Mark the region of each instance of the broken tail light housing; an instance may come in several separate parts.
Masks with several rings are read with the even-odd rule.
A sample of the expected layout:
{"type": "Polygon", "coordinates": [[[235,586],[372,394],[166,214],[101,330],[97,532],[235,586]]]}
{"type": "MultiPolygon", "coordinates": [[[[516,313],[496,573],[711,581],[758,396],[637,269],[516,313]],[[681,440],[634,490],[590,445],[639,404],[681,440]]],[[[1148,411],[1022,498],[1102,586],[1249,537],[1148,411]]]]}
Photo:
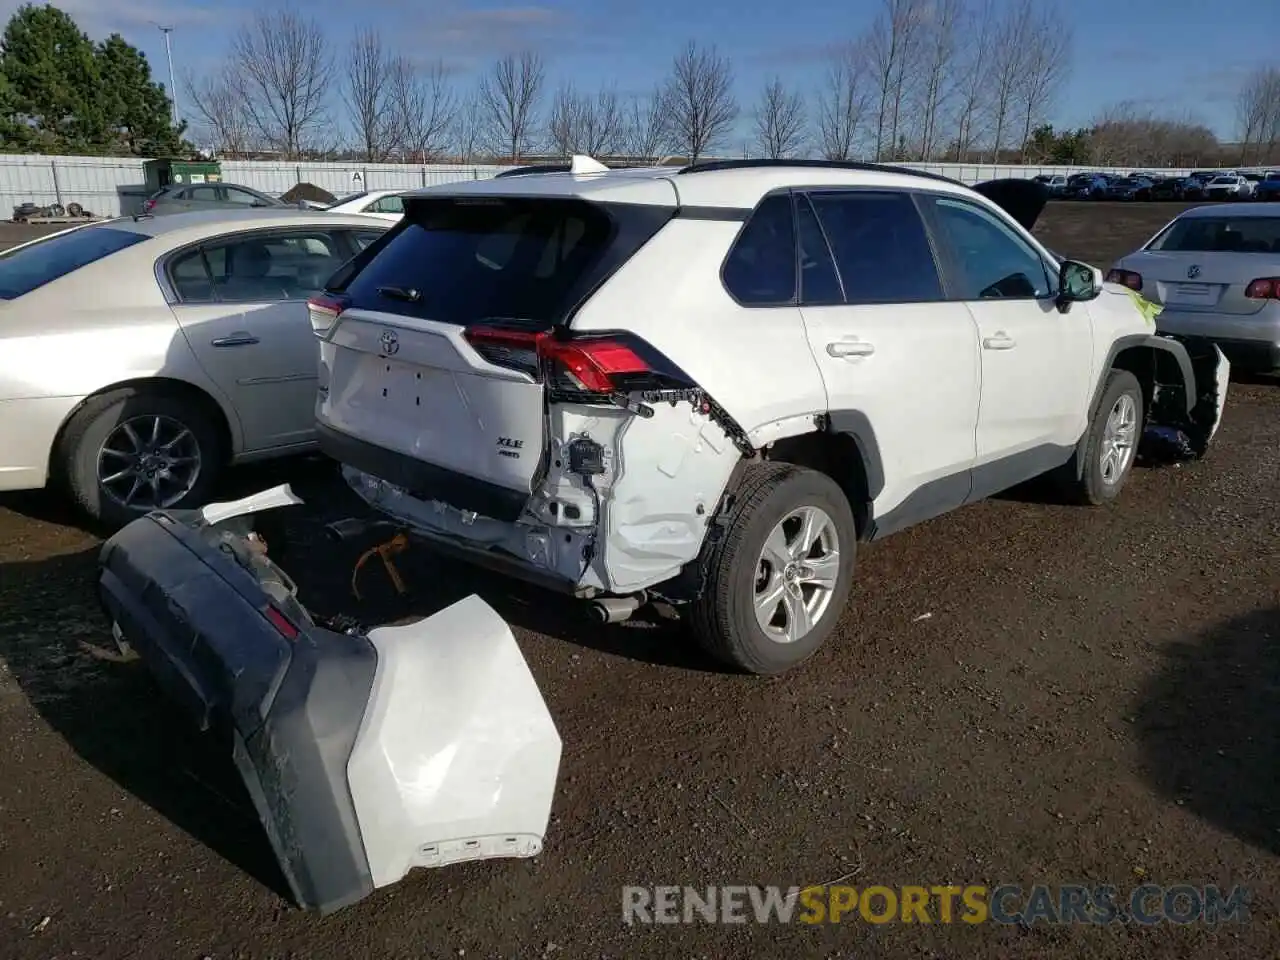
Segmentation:
{"type": "Polygon", "coordinates": [[[1253,279],[1247,286],[1245,292],[1246,298],[1260,300],[1280,300],[1280,276],[1253,279]]]}
{"type": "Polygon", "coordinates": [[[1115,283],[1123,285],[1135,291],[1141,291],[1143,284],[1143,279],[1141,275],[1133,271],[1115,268],[1113,268],[1107,272],[1105,280],[1110,283],[1115,283]]]}
{"type": "Polygon", "coordinates": [[[324,293],[310,298],[307,303],[311,325],[315,335],[322,338],[331,332],[339,317],[351,303],[345,296],[324,293]]]}
{"type": "Polygon", "coordinates": [[[464,336],[473,348],[489,363],[526,372],[537,379],[545,372],[560,386],[570,390],[593,394],[608,394],[645,387],[688,383],[687,378],[636,338],[623,334],[564,335],[553,331],[531,331],[479,326],[466,329],[464,336]]]}

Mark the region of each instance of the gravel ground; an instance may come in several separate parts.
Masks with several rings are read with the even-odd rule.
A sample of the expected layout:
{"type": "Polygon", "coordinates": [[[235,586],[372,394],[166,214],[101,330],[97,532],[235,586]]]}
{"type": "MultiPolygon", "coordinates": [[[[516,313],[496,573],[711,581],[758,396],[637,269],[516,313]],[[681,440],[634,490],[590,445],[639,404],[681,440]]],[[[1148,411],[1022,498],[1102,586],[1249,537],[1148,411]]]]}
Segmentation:
{"type": "MultiPolygon", "coordinates": [[[[801,670],[771,681],[722,675],[696,654],[675,626],[645,622],[607,628],[583,623],[572,605],[412,554],[405,568],[429,605],[479,590],[512,624],[565,740],[561,777],[546,850],[539,858],[426,871],[324,920],[290,908],[268,847],[226,767],[155,694],[138,665],[117,662],[91,589],[97,542],[44,495],[0,501],[0,938],[7,958],[167,958],[720,957],[1261,958],[1280,954],[1280,577],[1280,382],[1258,378],[1235,387],[1213,455],[1200,465],[1139,470],[1114,509],[1066,508],[1033,488],[970,507],[863,550],[855,594],[833,641],[801,670]],[[865,924],[624,927],[620,917],[623,884],[810,884],[837,880],[858,885],[1037,883],[1247,885],[1253,892],[1249,924],[1150,928],[865,924]]],[[[1040,230],[1055,249],[1106,266],[1173,216],[1173,205],[1052,204],[1040,230]]],[[[305,496],[334,491],[331,468],[294,464],[235,475],[229,494],[292,474],[305,496]]],[[[288,530],[290,553],[305,551],[315,533],[314,521],[288,530]]],[[[306,598],[323,606],[332,583],[305,577],[306,598]]]]}

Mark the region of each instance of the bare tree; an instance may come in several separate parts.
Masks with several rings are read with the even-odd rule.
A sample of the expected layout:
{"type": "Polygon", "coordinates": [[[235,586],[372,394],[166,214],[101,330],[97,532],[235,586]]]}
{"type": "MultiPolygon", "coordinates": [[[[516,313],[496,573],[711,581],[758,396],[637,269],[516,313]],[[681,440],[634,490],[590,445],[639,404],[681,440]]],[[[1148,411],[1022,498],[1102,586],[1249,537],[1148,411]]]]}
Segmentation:
{"type": "Polygon", "coordinates": [[[375,30],[361,29],[353,38],[347,55],[345,81],[340,91],[364,159],[370,162],[384,162],[397,147],[399,138],[391,103],[391,84],[393,60],[384,46],[380,35],[375,30]]]}
{"type": "Polygon", "coordinates": [[[477,159],[484,133],[484,122],[479,95],[473,91],[459,102],[449,132],[459,159],[464,163],[471,163],[477,159]]]}
{"type": "Polygon", "coordinates": [[[259,12],[233,36],[230,49],[230,69],[234,71],[250,124],[263,141],[290,158],[297,158],[309,141],[323,135],[327,119],[326,104],[335,67],[322,29],[315,19],[305,18],[288,7],[269,12],[259,12]]]}
{"type": "Polygon", "coordinates": [[[955,160],[959,162],[967,158],[978,138],[990,80],[989,76],[994,58],[994,36],[996,25],[996,0],[980,0],[977,6],[969,10],[961,30],[963,40],[957,44],[961,60],[958,66],[957,105],[955,120],[955,160]]]}
{"type": "Polygon", "coordinates": [[[1028,54],[1031,33],[1035,22],[1035,0],[1012,0],[999,17],[994,36],[992,67],[988,80],[992,92],[991,103],[993,131],[992,162],[999,163],[999,154],[1014,116],[1020,83],[1027,69],[1028,54]]]}
{"type": "Polygon", "coordinates": [[[921,74],[917,113],[920,119],[918,133],[920,160],[931,159],[937,146],[945,113],[956,90],[957,76],[957,46],[965,0],[933,0],[926,17],[922,19],[919,42],[921,74]]]}
{"type": "Polygon", "coordinates": [[[1022,69],[1015,86],[1015,102],[1022,115],[1022,162],[1026,162],[1028,145],[1033,127],[1043,119],[1069,70],[1073,35],[1071,21],[1050,7],[1041,7],[1029,13],[1022,69]]]}
{"type": "Polygon", "coordinates": [[[868,54],[876,84],[877,110],[874,160],[879,160],[887,153],[891,154],[898,151],[902,108],[908,95],[907,80],[918,51],[918,32],[923,6],[922,0],[883,0],[883,8],[875,20],[866,38],[868,54]]]}
{"type": "Polygon", "coordinates": [[[801,149],[805,140],[806,115],[804,99],[800,92],[787,91],[780,78],[775,77],[766,83],[754,113],[754,124],[757,143],[766,158],[779,159],[792,157],[801,149]]]}
{"type": "Polygon", "coordinates": [[[415,162],[426,163],[436,158],[447,148],[451,130],[458,110],[458,100],[443,62],[437,60],[421,68],[403,57],[392,60],[389,79],[389,103],[392,121],[402,148],[415,162]]]}
{"type": "Polygon", "coordinates": [[[691,40],[674,59],[671,72],[664,83],[664,109],[671,148],[695,163],[724,139],[738,117],[739,109],[732,92],[733,76],[731,63],[727,57],[721,57],[715,46],[701,47],[691,40]]]}
{"type": "Polygon", "coordinates": [[[1267,66],[1257,68],[1246,78],[1237,96],[1236,108],[1241,146],[1240,164],[1246,164],[1252,151],[1256,163],[1273,163],[1276,145],[1280,140],[1280,68],[1267,66]]]}
{"type": "Polygon", "coordinates": [[[867,87],[870,76],[865,46],[858,43],[847,43],[833,54],[824,76],[818,97],[817,125],[822,157],[831,160],[848,160],[854,158],[872,97],[867,87]]]}
{"type": "Polygon", "coordinates": [[[666,145],[669,123],[665,114],[666,102],[662,88],[658,87],[646,95],[633,97],[625,114],[622,140],[625,151],[632,157],[655,161],[666,145]]]}
{"type": "Polygon", "coordinates": [[[1161,117],[1131,102],[1122,102],[1107,107],[1095,120],[1089,134],[1089,145],[1092,162],[1104,166],[1181,167],[1220,163],[1221,148],[1212,131],[1191,117],[1179,118],[1161,117]]]}
{"type": "Polygon", "coordinates": [[[522,154],[530,149],[537,122],[537,113],[545,78],[545,66],[540,55],[530,50],[519,54],[509,54],[499,59],[481,79],[478,88],[478,98],[495,152],[505,153],[517,165],[522,154]]]}
{"type": "Polygon", "coordinates": [[[619,151],[624,132],[624,117],[617,91],[610,89],[601,90],[594,96],[579,93],[572,84],[564,84],[557,92],[553,101],[548,127],[549,138],[555,150],[562,155],[585,154],[592,156],[610,156],[619,151]]]}
{"type": "Polygon", "coordinates": [[[226,66],[218,73],[198,79],[188,75],[185,82],[187,103],[193,108],[197,116],[197,125],[202,127],[216,153],[229,159],[242,157],[249,151],[251,144],[250,124],[244,106],[244,100],[238,77],[226,66]]]}

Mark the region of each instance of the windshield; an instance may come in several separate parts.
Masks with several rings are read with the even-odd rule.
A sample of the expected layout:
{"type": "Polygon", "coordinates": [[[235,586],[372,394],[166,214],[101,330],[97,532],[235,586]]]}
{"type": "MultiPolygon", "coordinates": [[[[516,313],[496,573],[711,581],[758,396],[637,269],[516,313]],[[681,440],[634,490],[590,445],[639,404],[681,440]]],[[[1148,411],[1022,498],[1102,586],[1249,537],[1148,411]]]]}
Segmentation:
{"type": "Polygon", "coordinates": [[[1210,183],[1217,184],[1236,184],[1235,178],[1227,176],[1220,176],[1214,178],[1210,183]]]}
{"type": "Polygon", "coordinates": [[[1280,253],[1280,217],[1252,217],[1230,218],[1189,217],[1176,221],[1147,248],[1154,251],[1177,252],[1280,253]]]}
{"type": "Polygon", "coordinates": [[[367,191],[361,191],[341,197],[325,207],[325,209],[333,209],[341,205],[355,201],[367,195],[367,191]]]}
{"type": "Polygon", "coordinates": [[[26,246],[0,253],[0,299],[8,300],[20,297],[71,272],[147,239],[146,234],[100,226],[92,226],[48,237],[26,246]]]}

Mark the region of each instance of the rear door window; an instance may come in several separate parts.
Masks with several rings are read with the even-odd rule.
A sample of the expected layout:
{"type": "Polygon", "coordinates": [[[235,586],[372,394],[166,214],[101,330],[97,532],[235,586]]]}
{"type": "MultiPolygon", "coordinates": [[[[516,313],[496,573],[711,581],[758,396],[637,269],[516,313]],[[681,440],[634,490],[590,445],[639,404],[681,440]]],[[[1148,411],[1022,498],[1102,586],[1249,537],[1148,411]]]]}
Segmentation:
{"type": "Polygon", "coordinates": [[[290,233],[266,233],[239,237],[228,242],[208,244],[181,254],[170,264],[169,274],[179,298],[185,303],[236,301],[243,302],[264,302],[306,299],[319,291],[346,259],[345,247],[337,236],[327,232],[290,233]]]}
{"type": "Polygon", "coordinates": [[[1175,221],[1151,243],[1148,249],[1156,251],[1183,252],[1280,253],[1280,217],[1186,217],[1175,221]]]}
{"type": "Polygon", "coordinates": [[[851,190],[811,193],[810,199],[834,256],[847,303],[856,304],[930,302],[944,300],[940,277],[923,222],[911,196],[904,192],[851,190]]]}
{"type": "Polygon", "coordinates": [[[590,289],[659,229],[673,213],[669,208],[596,204],[572,198],[462,198],[416,202],[387,244],[379,246],[368,262],[357,262],[353,277],[343,276],[340,287],[358,308],[411,315],[460,325],[496,321],[513,321],[542,326],[560,323],[590,289]]]}
{"type": "Polygon", "coordinates": [[[93,226],[46,238],[23,248],[0,253],[0,299],[14,299],[92,263],[148,239],[146,234],[100,226],[93,226]]]}

